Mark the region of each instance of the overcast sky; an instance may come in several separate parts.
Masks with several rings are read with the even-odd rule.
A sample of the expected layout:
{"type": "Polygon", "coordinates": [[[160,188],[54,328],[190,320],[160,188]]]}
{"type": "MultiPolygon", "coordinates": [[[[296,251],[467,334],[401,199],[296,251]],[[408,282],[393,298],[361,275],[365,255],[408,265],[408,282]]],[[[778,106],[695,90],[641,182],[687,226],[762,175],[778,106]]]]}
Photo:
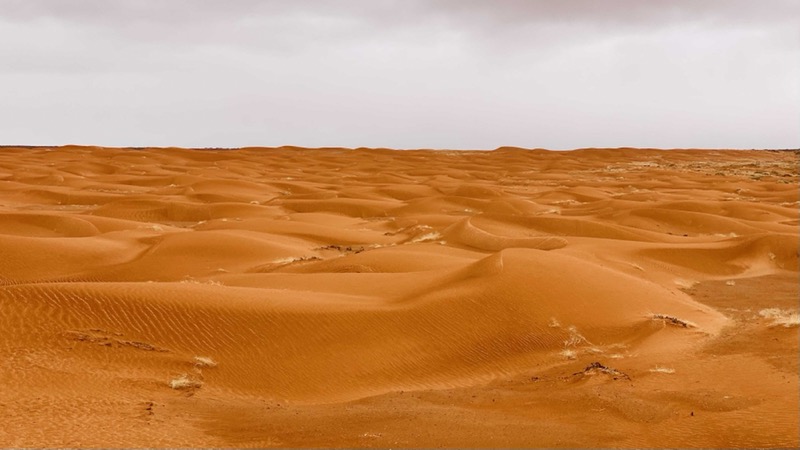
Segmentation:
{"type": "Polygon", "coordinates": [[[263,145],[489,149],[504,145],[564,149],[584,147],[800,148],[800,0],[319,0],[0,0],[0,144],[229,147],[263,145]]]}

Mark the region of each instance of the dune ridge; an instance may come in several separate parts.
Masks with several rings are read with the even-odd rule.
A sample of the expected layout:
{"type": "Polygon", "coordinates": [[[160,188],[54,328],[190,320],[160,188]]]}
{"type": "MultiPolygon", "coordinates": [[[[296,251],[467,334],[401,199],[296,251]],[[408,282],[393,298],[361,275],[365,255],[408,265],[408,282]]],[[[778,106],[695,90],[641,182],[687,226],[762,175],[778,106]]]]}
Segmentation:
{"type": "Polygon", "coordinates": [[[502,148],[490,152],[327,148],[133,149],[69,146],[48,148],[0,148],[0,346],[0,446],[420,446],[798,446],[797,367],[799,153],[795,151],[584,149],[567,152],[502,148]]]}

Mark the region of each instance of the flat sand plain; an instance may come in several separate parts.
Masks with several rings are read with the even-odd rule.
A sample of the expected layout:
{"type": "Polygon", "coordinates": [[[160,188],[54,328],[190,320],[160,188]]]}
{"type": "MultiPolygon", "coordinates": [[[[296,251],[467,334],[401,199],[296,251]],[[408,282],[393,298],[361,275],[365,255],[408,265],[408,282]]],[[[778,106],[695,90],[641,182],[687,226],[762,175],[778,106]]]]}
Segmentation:
{"type": "Polygon", "coordinates": [[[68,148],[0,148],[0,447],[35,446],[331,446],[798,447],[798,433],[798,153],[790,151],[591,149],[561,152],[504,148],[489,152],[260,148],[229,150],[68,148]]]}

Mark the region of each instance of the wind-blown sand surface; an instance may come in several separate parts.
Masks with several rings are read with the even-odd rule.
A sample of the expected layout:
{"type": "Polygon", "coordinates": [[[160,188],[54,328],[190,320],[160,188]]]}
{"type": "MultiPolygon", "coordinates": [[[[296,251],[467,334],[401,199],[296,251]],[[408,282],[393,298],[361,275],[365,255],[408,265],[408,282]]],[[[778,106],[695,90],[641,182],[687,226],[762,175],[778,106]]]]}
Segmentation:
{"type": "Polygon", "coordinates": [[[490,152],[274,149],[208,150],[66,148],[0,148],[0,446],[571,446],[798,447],[798,153],[786,151],[666,151],[626,149],[553,152],[503,148],[490,152]]]}

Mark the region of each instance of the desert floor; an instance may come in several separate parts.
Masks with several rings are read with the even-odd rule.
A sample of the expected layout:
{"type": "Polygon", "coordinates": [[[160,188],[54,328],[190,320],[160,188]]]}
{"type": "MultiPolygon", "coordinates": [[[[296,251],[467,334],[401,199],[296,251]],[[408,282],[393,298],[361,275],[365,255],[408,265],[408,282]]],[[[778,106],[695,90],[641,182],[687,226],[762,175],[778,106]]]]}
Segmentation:
{"type": "Polygon", "coordinates": [[[336,446],[795,447],[799,445],[798,388],[798,152],[784,151],[583,150],[560,152],[504,148],[489,152],[411,151],[279,148],[228,150],[62,148],[0,148],[0,446],[336,446]]]}

